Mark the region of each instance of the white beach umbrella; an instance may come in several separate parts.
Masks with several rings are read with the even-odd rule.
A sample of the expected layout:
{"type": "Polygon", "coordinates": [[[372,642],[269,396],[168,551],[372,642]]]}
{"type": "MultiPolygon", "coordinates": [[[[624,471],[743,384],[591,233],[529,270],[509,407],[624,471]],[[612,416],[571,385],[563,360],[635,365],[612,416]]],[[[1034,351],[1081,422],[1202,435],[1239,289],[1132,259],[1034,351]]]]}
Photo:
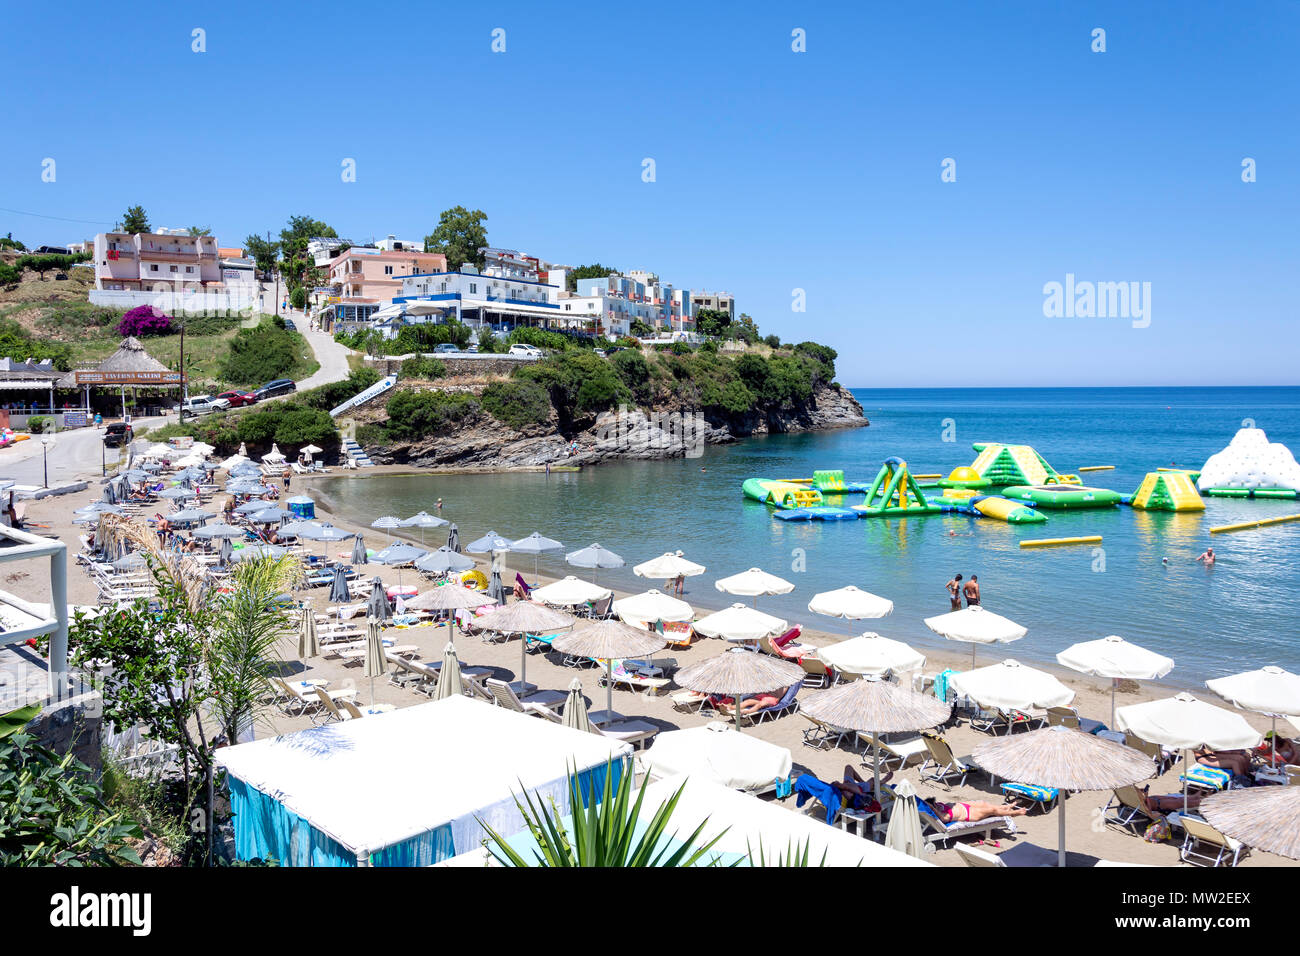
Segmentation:
{"type": "Polygon", "coordinates": [[[622,557],[605,548],[598,543],[594,543],[590,546],[567,554],[565,558],[567,563],[576,567],[593,569],[592,581],[595,582],[597,569],[605,568],[609,569],[622,567],[626,564],[622,557]]]}
{"type": "Polygon", "coordinates": [[[1069,705],[1076,694],[1050,673],[1022,664],[1012,658],[999,663],[970,671],[953,674],[950,678],[950,685],[957,694],[969,697],[982,707],[1006,710],[1021,710],[1069,705]]]}
{"type": "Polygon", "coordinates": [[[571,575],[553,583],[533,590],[532,600],[546,604],[565,606],[575,606],[580,604],[602,600],[613,593],[609,590],[571,575]]]}
{"type": "Polygon", "coordinates": [[[987,610],[978,604],[940,615],[924,619],[924,623],[933,631],[950,640],[972,644],[972,668],[975,661],[976,646],[980,644],[1007,643],[1020,639],[1027,634],[1027,628],[1019,625],[1007,618],[987,610]]]}
{"type": "Polygon", "coordinates": [[[582,691],[582,684],[580,678],[574,677],[571,681],[569,687],[569,693],[564,706],[562,721],[564,726],[585,732],[593,732],[593,728],[590,723],[586,703],[582,691]]]}
{"type": "Polygon", "coordinates": [[[461,695],[463,691],[462,679],[456,650],[453,643],[450,639],[445,648],[435,692],[434,699],[439,700],[461,695]]]}
{"type": "Polygon", "coordinates": [[[173,463],[174,468],[186,468],[200,466],[204,460],[201,455],[191,453],[173,463]]]}
{"type": "Polygon", "coordinates": [[[517,553],[531,553],[534,558],[534,582],[538,574],[538,557],[541,553],[563,549],[563,545],[559,541],[542,536],[539,532],[535,532],[524,538],[514,541],[510,545],[510,551],[517,553]]]}
{"type": "Polygon", "coordinates": [[[370,616],[367,621],[366,650],[363,675],[370,678],[371,698],[371,705],[374,706],[374,679],[385,674],[387,670],[387,660],[382,638],[382,629],[379,621],[370,616]]]}
{"type": "Polygon", "coordinates": [[[665,594],[657,589],[652,589],[646,592],[614,601],[611,608],[618,617],[626,622],[683,622],[692,620],[694,616],[692,608],[685,602],[665,594]]]}
{"type": "Polygon", "coordinates": [[[808,609],[815,613],[831,617],[850,619],[867,619],[884,617],[893,612],[894,602],[851,585],[835,590],[816,594],[808,605],[808,609]]]}
{"type": "Polygon", "coordinates": [[[280,452],[276,443],[273,443],[272,450],[267,454],[263,456],[262,461],[270,463],[283,463],[287,458],[280,452]]]}
{"type": "Polygon", "coordinates": [[[401,527],[415,527],[420,529],[421,541],[423,545],[425,529],[437,527],[448,524],[448,520],[429,514],[422,510],[416,514],[401,521],[401,527]]]}
{"type": "Polygon", "coordinates": [[[784,620],[740,603],[736,603],[725,609],[706,616],[693,624],[693,630],[707,637],[719,637],[729,641],[743,642],[758,641],[764,637],[777,635],[788,629],[788,623],[784,620]]]}
{"type": "Polygon", "coordinates": [[[1238,708],[1270,716],[1282,716],[1300,712],[1300,676],[1286,671],[1279,667],[1270,665],[1259,669],[1207,681],[1206,686],[1238,708]]]}
{"type": "Polygon", "coordinates": [[[191,451],[202,456],[206,456],[212,454],[215,450],[214,446],[208,443],[200,441],[195,441],[191,446],[191,451]]]}
{"type": "Polygon", "coordinates": [[[906,643],[886,638],[873,632],[866,632],[859,636],[818,649],[816,657],[843,672],[871,675],[882,675],[889,671],[897,673],[918,670],[924,667],[926,658],[906,643]]]}
{"type": "MultiPolygon", "coordinates": [[[[1202,701],[1187,693],[1181,693],[1172,697],[1121,707],[1115,713],[1118,730],[1129,732],[1146,741],[1158,744],[1167,749],[1184,751],[1184,766],[1191,766],[1186,752],[1204,748],[1215,750],[1249,749],[1259,745],[1263,736],[1248,724],[1240,715],[1202,701]]],[[[1187,782],[1184,778],[1184,811],[1186,807],[1187,782]]]]}
{"type": "Polygon", "coordinates": [[[757,568],[751,568],[743,572],[715,581],[716,590],[735,595],[755,597],[755,605],[757,596],[783,594],[794,591],[794,584],[757,568]]]}
{"type": "Polygon", "coordinates": [[[311,460],[313,455],[321,453],[323,450],[322,448],[313,444],[309,444],[300,448],[300,453],[304,455],[309,460],[311,460]]]}
{"type": "Polygon", "coordinates": [[[226,459],[220,463],[219,467],[228,471],[242,464],[246,463],[250,460],[239,453],[226,459]]]}
{"type": "Polygon", "coordinates": [[[376,519],[371,525],[372,528],[388,530],[391,542],[393,538],[392,529],[403,526],[401,520],[393,516],[386,516],[376,519]]]}
{"type": "Polygon", "coordinates": [[[147,448],[141,455],[142,458],[168,458],[175,454],[175,450],[168,445],[161,443],[154,443],[147,448]]]}
{"type": "Polygon", "coordinates": [[[903,778],[894,789],[895,799],[890,812],[890,818],[885,840],[886,847],[919,859],[923,859],[926,844],[923,836],[917,803],[917,794],[911,782],[903,778]]]}
{"type": "Polygon", "coordinates": [[[309,606],[303,606],[299,632],[298,655],[300,659],[305,660],[316,657],[319,652],[318,633],[313,609],[309,606]]]}
{"type": "Polygon", "coordinates": [[[633,567],[633,574],[646,578],[657,578],[667,580],[698,575],[706,571],[705,567],[685,559],[680,553],[665,553],[633,567]]]}
{"type": "Polygon", "coordinates": [[[1115,723],[1115,699],[1116,685],[1119,679],[1144,680],[1158,679],[1168,674],[1174,666],[1174,660],[1128,642],[1115,634],[1100,639],[1075,644],[1056,655],[1059,664],[1092,676],[1111,678],[1112,695],[1111,724],[1115,723]]]}

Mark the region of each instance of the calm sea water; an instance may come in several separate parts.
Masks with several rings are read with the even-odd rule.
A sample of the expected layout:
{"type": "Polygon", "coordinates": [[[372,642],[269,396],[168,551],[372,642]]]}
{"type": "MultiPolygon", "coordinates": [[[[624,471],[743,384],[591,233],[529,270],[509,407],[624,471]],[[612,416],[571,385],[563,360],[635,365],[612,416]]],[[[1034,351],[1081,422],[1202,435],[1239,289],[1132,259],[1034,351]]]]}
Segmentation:
{"type": "MultiPolygon", "coordinates": [[[[492,530],[514,539],[536,530],[575,549],[598,541],[627,559],[627,568],[598,572],[603,583],[639,590],[661,584],[633,577],[631,565],[677,548],[709,570],[687,582],[686,599],[698,608],[719,608],[735,600],[713,588],[716,579],[756,565],[797,583],[792,594],[759,599],[759,606],[797,623],[851,635],[867,629],[923,647],[953,647],[926,630],[921,618],[948,610],[945,582],[956,572],[978,573],[985,606],[1028,626],[1029,635],[1010,647],[981,649],[981,660],[1049,661],[1070,643],[1116,634],[1173,657],[1178,665],[1168,679],[1189,684],[1271,662],[1300,671],[1300,523],[1210,537],[1209,526],[1300,511],[1300,503],[1207,498],[1203,514],[1170,514],[1121,509],[1050,513],[1047,524],[1016,527],[993,519],[956,516],[804,523],[774,520],[766,506],[742,498],[741,483],[748,477],[804,477],[818,468],[842,468],[849,479],[870,481],[886,456],[903,456],[916,474],[947,472],[974,459],[971,442],[1032,443],[1059,472],[1090,465],[1115,465],[1115,470],[1085,475],[1085,482],[1131,494],[1146,472],[1161,466],[1199,467],[1250,418],[1274,440],[1300,452],[1300,388],[1128,388],[1124,389],[956,389],[854,390],[871,422],[870,428],[754,439],[706,450],[702,459],[616,463],[569,474],[392,477],[328,481],[320,494],[326,507],[364,524],[385,513],[405,517],[444,499],[443,515],[459,524],[463,542],[492,530]],[[812,615],[805,606],[814,593],[851,583],[894,600],[896,612],[888,618],[853,625],[812,615]],[[1103,555],[1086,546],[1022,551],[1019,539],[1103,534],[1103,555]],[[1210,571],[1193,560],[1209,544],[1220,556],[1210,571]]],[[[541,558],[543,571],[591,575],[565,566],[561,555],[541,558]]],[[[510,565],[531,570],[533,559],[517,556],[510,565]]],[[[429,533],[429,542],[443,543],[442,531],[429,533]]]]}

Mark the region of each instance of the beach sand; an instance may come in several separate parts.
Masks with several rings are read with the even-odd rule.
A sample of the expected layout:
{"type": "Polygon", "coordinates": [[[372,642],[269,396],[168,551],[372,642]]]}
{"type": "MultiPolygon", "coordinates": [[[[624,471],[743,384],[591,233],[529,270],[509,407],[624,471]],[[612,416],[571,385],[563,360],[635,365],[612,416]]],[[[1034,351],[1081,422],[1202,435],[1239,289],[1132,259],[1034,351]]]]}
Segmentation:
{"type": "MultiPolygon", "coordinates": [[[[1103,825],[1101,810],[1110,796],[1109,792],[1082,792],[1069,798],[1067,818],[1067,848],[1071,853],[1125,863],[1179,866],[1178,843],[1150,844],[1139,835],[1103,825]]],[[[803,731],[810,723],[797,713],[745,728],[744,732],[791,750],[796,773],[810,772],[825,780],[839,780],[847,764],[869,779],[869,754],[840,747],[826,752],[803,745],[803,731]]],[[[544,689],[564,690],[578,676],[592,708],[604,708],[607,691],[597,683],[600,672],[595,668],[563,667],[558,653],[528,655],[526,679],[544,689]]],[[[349,668],[337,659],[316,658],[303,664],[296,660],[296,634],[287,634],[280,645],[288,674],[328,680],[330,688],[356,686],[358,703],[371,702],[371,681],[361,676],[360,662],[349,668]]],[[[73,510],[101,497],[98,482],[82,493],[29,502],[27,520],[45,524],[76,552],[86,529],[70,524],[73,510]]],[[[614,708],[624,715],[650,720],[665,731],[706,724],[711,718],[677,712],[666,694],[657,697],[615,689],[614,708]]],[[[518,638],[498,645],[458,633],[457,648],[462,665],[490,666],[499,680],[517,679],[521,656],[518,638]]],[[[982,772],[969,775],[964,786],[921,781],[915,763],[893,777],[910,779],[921,795],[946,802],[988,801],[1001,803],[1001,793],[982,772]]],[[[1019,832],[979,847],[994,854],[1025,841],[1055,850],[1059,825],[1056,812],[1036,809],[1017,819],[1019,832]]],[[[1058,668],[1045,666],[1077,693],[1073,703],[1083,717],[1110,720],[1110,683],[1058,668]]],[[[421,661],[440,661],[449,635],[447,625],[387,630],[399,644],[417,644],[421,661]]],[[[1185,688],[1215,705],[1224,704],[1211,691],[1167,681],[1142,683],[1117,696],[1117,706],[1165,697],[1185,688]]],[[[954,644],[951,652],[926,650],[926,673],[969,668],[970,647],[954,644]]],[[[687,582],[683,599],[702,608],[719,606],[722,595],[712,589],[715,568],[687,582]]],[[[311,727],[309,717],[289,717],[269,707],[256,731],[259,738],[311,727]]],[[[654,656],[672,656],[683,666],[720,653],[727,645],[723,640],[699,639],[687,650],[665,649],[654,656]]],[[[427,702],[425,695],[376,679],[373,701],[404,707],[427,702]]],[[[944,732],[956,755],[962,756],[988,737],[963,722],[944,732]]],[[[95,604],[96,590],[85,574],[73,567],[69,576],[69,602],[76,604],[95,604]]],[[[365,533],[368,546],[375,550],[387,542],[383,532],[349,523],[344,516],[329,514],[318,507],[318,514],[346,530],[365,533]]],[[[800,621],[805,627],[801,641],[821,646],[844,638],[816,630],[817,616],[809,613],[800,621]]],[[[1150,784],[1152,794],[1179,793],[1180,764],[1150,784]]],[[[1295,862],[1254,850],[1242,859],[1242,866],[1295,866],[1295,862]]],[[[980,647],[976,666],[990,664],[1014,655],[1014,646],[980,647]]],[[[367,580],[377,575],[389,585],[399,582],[396,569],[371,564],[358,569],[367,580]]],[[[300,592],[317,611],[327,609],[327,587],[300,592]]],[[[954,849],[940,850],[926,858],[940,865],[963,866],[954,849]]],[[[508,563],[507,588],[519,569],[531,580],[531,563],[516,559],[508,563]]],[[[889,637],[889,618],[861,622],[861,630],[877,630],[889,637]]],[[[311,494],[312,479],[295,477],[292,492],[311,494]]],[[[1262,732],[1270,729],[1268,718],[1248,713],[1242,715],[1262,732]]],[[[402,583],[423,583],[409,567],[402,572],[402,583]]],[[[349,554],[351,542],[330,546],[330,553],[349,554]]],[[[225,496],[219,493],[209,510],[218,510],[225,496]]],[[[486,570],[486,557],[470,555],[486,570]]],[[[779,802],[794,811],[793,797],[779,802]]],[[[663,586],[663,581],[647,581],[646,588],[663,586]]],[[[652,556],[631,555],[629,564],[652,556]]],[[[318,553],[325,545],[309,543],[318,553]]],[[[805,688],[800,697],[817,692],[805,688]]]]}

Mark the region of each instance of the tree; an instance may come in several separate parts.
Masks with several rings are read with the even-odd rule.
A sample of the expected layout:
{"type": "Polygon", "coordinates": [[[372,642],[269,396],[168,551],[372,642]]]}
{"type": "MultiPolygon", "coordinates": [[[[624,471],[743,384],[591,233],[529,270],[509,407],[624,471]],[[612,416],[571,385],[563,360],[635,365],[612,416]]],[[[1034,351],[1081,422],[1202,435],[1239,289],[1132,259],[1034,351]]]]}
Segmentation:
{"type": "Polygon", "coordinates": [[[569,292],[576,292],[578,279],[604,278],[612,274],[618,274],[618,269],[611,267],[606,267],[598,263],[576,267],[567,274],[567,286],[569,292]]]}
{"type": "Polygon", "coordinates": [[[695,318],[697,331],[706,336],[721,336],[725,334],[725,330],[732,324],[729,314],[725,311],[702,308],[697,310],[695,318]]]}
{"type": "Polygon", "coordinates": [[[279,243],[264,239],[256,235],[248,235],[244,241],[245,252],[255,259],[256,268],[264,274],[270,274],[274,269],[280,249],[279,243]]]}
{"type": "Polygon", "coordinates": [[[188,229],[188,233],[191,237],[208,236],[212,234],[210,227],[189,226],[188,229]]]}
{"type": "Polygon", "coordinates": [[[307,243],[313,238],[338,238],[337,233],[334,229],[322,221],[313,219],[309,216],[291,216],[285,228],[280,231],[280,246],[283,257],[287,259],[298,258],[306,258],[307,243]]]}
{"type": "Polygon", "coordinates": [[[484,264],[484,257],[479,250],[487,245],[487,233],[483,224],[488,216],[481,210],[470,211],[461,205],[441,212],[439,223],[433,232],[425,237],[425,252],[443,253],[447,256],[449,270],[458,271],[463,263],[469,262],[481,269],[484,264]]]}
{"type": "Polygon", "coordinates": [[[127,208],[122,221],[122,231],[129,234],[146,233],[151,232],[151,227],[146,213],[143,207],[138,204],[127,208]]]}
{"type": "Polygon", "coordinates": [[[153,306],[143,305],[134,308],[125,313],[118,326],[118,334],[124,337],[132,336],[141,337],[170,333],[172,320],[170,316],[153,306]]]}
{"type": "Polygon", "coordinates": [[[6,236],[0,239],[0,249],[10,249],[21,252],[27,251],[25,245],[20,241],[14,240],[10,231],[6,236]]]}

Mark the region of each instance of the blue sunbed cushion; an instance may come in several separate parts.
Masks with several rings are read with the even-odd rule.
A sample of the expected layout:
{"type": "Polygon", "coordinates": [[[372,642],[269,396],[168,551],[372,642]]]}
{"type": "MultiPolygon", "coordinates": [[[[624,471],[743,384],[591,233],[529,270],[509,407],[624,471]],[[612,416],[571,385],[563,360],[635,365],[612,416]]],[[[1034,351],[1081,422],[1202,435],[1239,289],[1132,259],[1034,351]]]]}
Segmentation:
{"type": "Polygon", "coordinates": [[[1058,789],[1043,786],[1015,783],[1007,783],[1001,785],[1000,789],[1007,793],[1021,796],[1042,803],[1047,803],[1056,799],[1058,795],[1058,789]]]}
{"type": "Polygon", "coordinates": [[[1180,780],[1216,790],[1222,790],[1227,788],[1232,778],[1231,773],[1223,769],[1211,767],[1197,763],[1189,770],[1180,776],[1180,780]]]}

